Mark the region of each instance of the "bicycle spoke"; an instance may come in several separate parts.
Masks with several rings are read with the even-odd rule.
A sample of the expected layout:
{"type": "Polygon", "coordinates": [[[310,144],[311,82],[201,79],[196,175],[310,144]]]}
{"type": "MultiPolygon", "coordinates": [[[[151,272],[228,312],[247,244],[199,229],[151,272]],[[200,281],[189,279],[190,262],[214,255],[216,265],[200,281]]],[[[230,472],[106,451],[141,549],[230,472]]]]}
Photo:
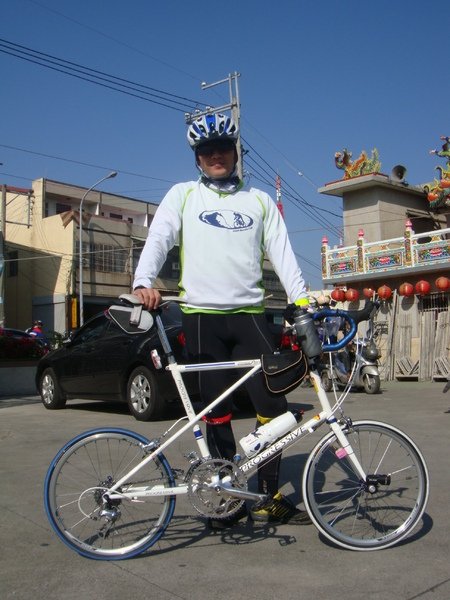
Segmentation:
{"type": "Polygon", "coordinates": [[[370,483],[358,480],[347,458],[338,458],[336,451],[338,447],[334,434],[328,434],[313,450],[305,468],[303,491],[305,503],[314,521],[322,533],[342,547],[363,550],[368,550],[390,546],[406,536],[417,523],[423,512],[428,494],[428,477],[425,464],[418,450],[407,436],[391,426],[367,421],[354,424],[346,434],[357,458],[370,479],[370,483]]]}
{"type": "Polygon", "coordinates": [[[132,498],[133,488],[149,488],[152,484],[169,488],[173,486],[173,477],[164,457],[155,458],[138,472],[108,499],[108,489],[141,461],[144,457],[143,444],[140,436],[123,430],[107,431],[91,432],[68,443],[52,465],[46,478],[45,495],[47,513],[54,528],[63,541],[85,556],[108,559],[129,557],[148,548],[160,538],[172,516],[175,502],[174,496],[162,496],[132,498]]]}

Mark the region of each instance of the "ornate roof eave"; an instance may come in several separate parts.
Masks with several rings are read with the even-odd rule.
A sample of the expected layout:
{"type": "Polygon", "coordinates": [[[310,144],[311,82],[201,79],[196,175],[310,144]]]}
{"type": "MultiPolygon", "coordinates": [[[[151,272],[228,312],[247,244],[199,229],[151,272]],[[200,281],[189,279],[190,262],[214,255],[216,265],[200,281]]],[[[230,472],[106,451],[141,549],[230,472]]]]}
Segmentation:
{"type": "Polygon", "coordinates": [[[345,179],[341,179],[330,182],[319,188],[317,192],[327,195],[342,197],[344,193],[353,192],[363,189],[378,186],[393,188],[401,192],[414,193],[421,196],[425,196],[425,192],[421,187],[411,185],[406,182],[397,182],[387,175],[380,173],[373,173],[371,174],[363,175],[345,179]]]}
{"type": "Polygon", "coordinates": [[[348,274],[339,276],[324,278],[322,281],[324,285],[334,285],[341,286],[358,282],[361,283],[367,282],[368,283],[381,279],[385,280],[394,279],[400,277],[408,277],[412,278],[423,275],[425,276],[431,272],[437,275],[441,270],[443,275],[448,275],[448,262],[444,263],[432,263],[428,265],[412,266],[402,268],[381,270],[375,272],[356,274],[348,274]]]}

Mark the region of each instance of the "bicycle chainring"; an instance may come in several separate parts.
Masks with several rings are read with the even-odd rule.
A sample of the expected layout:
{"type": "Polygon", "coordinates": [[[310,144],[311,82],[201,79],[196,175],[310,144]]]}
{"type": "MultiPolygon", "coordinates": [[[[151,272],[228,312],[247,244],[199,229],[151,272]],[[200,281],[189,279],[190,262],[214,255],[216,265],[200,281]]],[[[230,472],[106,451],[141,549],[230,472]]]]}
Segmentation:
{"type": "Polygon", "coordinates": [[[243,490],[248,490],[246,475],[234,463],[223,459],[207,459],[192,468],[188,481],[188,496],[194,509],[204,516],[218,518],[227,518],[236,513],[244,504],[244,500],[232,497],[224,490],[219,488],[221,486],[243,490]]]}

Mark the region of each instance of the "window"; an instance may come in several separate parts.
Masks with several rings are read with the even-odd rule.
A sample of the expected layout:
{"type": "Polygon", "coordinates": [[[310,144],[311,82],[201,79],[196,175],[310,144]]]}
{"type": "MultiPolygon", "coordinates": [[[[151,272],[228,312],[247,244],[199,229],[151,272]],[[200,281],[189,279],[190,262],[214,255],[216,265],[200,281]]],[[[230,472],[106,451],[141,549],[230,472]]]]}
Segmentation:
{"type": "Polygon", "coordinates": [[[180,263],[179,248],[175,247],[169,251],[167,258],[160,272],[160,277],[164,279],[178,279],[180,274],[180,263]]]}
{"type": "Polygon", "coordinates": [[[57,215],[58,214],[59,214],[72,210],[73,207],[71,205],[67,204],[59,203],[57,201],[55,209],[57,215]]]}
{"type": "Polygon", "coordinates": [[[128,264],[129,262],[129,253],[128,249],[110,245],[100,244],[91,244],[83,243],[83,267],[102,272],[121,272],[125,273],[129,272],[128,264]]]}
{"type": "Polygon", "coordinates": [[[102,316],[86,324],[80,331],[76,333],[73,339],[73,345],[77,345],[82,344],[86,342],[91,342],[98,339],[104,335],[109,326],[109,321],[102,316]]]}
{"type": "Polygon", "coordinates": [[[6,277],[13,277],[18,275],[18,251],[11,251],[6,253],[6,258],[8,262],[6,264],[6,277]]]}
{"type": "Polygon", "coordinates": [[[419,312],[435,312],[436,314],[440,312],[447,312],[449,309],[449,293],[433,293],[428,296],[424,296],[420,297],[419,302],[419,312]]]}
{"type": "Polygon", "coordinates": [[[145,243],[146,242],[142,241],[133,240],[132,259],[131,271],[134,273],[137,267],[140,256],[145,243]]]}

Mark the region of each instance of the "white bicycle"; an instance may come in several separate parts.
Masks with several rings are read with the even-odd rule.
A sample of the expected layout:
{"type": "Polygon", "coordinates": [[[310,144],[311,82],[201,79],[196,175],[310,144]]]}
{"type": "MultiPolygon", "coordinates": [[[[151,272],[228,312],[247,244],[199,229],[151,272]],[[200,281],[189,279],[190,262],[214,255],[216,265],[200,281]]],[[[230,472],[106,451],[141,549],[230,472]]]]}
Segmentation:
{"type": "MultiPolygon", "coordinates": [[[[164,355],[152,357],[172,373],[187,416],[175,422],[159,439],[149,440],[137,433],[119,428],[99,428],[82,433],[66,443],[50,464],[45,481],[45,509],[53,529],[69,547],[85,557],[104,560],[128,559],[147,550],[161,538],[173,517],[177,495],[187,495],[196,512],[207,517],[226,518],[238,512],[245,501],[263,501],[267,498],[248,489],[247,479],[263,460],[267,460],[324,425],[330,429],[312,450],[305,465],[302,481],[302,496],[307,511],[318,530],[336,545],[347,549],[365,551],[387,548],[404,539],[417,526],[426,506],[429,490],[428,470],[420,450],[405,433],[386,423],[369,420],[353,421],[343,413],[341,402],[331,406],[313,359],[309,361],[309,374],[322,409],[307,421],[296,424],[284,435],[249,458],[236,456],[234,461],[211,458],[199,421],[215,406],[262,369],[263,357],[252,360],[202,364],[176,364],[158,310],[150,313],[130,304],[135,297],[125,295],[124,306],[109,307],[110,316],[127,331],[138,333],[156,326],[164,355]],[[223,393],[197,414],[183,382],[183,373],[216,369],[245,369],[245,373],[223,393]],[[171,467],[162,452],[190,429],[198,449],[185,457],[187,463],[184,469],[171,467]]],[[[333,311],[347,320],[351,330],[339,344],[323,346],[324,351],[332,351],[348,343],[355,336],[359,312],[333,311]]],[[[314,315],[314,320],[330,315],[330,310],[326,309],[314,315]]]]}

